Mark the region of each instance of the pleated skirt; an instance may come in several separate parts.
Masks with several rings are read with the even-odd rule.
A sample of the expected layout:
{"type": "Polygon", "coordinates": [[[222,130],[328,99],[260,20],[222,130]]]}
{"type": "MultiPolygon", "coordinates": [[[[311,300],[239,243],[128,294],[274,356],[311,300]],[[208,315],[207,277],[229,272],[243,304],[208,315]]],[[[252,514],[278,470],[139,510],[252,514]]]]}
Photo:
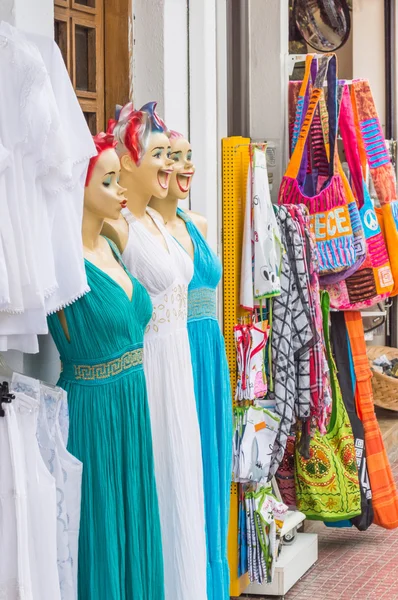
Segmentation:
{"type": "Polygon", "coordinates": [[[96,385],[66,381],[61,378],[59,383],[68,393],[70,423],[68,450],[83,463],[82,499],[79,544],[78,583],[79,598],[83,600],[164,600],[164,577],[159,512],[154,470],[151,430],[144,373],[142,370],[128,373],[116,380],[112,380],[96,385]]]}
{"type": "Polygon", "coordinates": [[[208,600],[229,600],[229,572],[227,548],[232,460],[232,401],[229,371],[226,357],[224,340],[217,321],[213,319],[190,320],[188,327],[194,378],[196,400],[201,436],[204,483],[207,549],[207,586],[208,600]]]}

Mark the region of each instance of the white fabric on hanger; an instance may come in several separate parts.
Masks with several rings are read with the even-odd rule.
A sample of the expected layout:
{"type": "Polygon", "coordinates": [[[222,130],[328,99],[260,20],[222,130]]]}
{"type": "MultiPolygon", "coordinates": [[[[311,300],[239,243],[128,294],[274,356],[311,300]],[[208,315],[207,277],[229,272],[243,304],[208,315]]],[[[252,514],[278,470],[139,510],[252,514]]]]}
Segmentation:
{"type": "Polygon", "coordinates": [[[47,333],[46,313],[54,312],[76,300],[89,290],[85,273],[81,235],[84,186],[89,159],[96,154],[95,146],[74,92],[60,52],[54,41],[40,36],[26,36],[7,23],[0,22],[0,81],[4,81],[0,114],[0,254],[0,345],[2,349],[18,349],[31,352],[37,351],[38,345],[34,336],[47,333]],[[30,336],[24,341],[20,336],[30,336]]]}
{"type": "Polygon", "coordinates": [[[187,295],[188,285],[193,275],[193,263],[188,254],[168,232],[159,220],[150,212],[167,245],[168,250],[125,208],[122,212],[129,226],[129,237],[123,256],[127,268],[147,288],[153,303],[153,316],[147,327],[144,340],[144,366],[147,384],[153,442],[155,469],[162,533],[166,600],[206,600],[206,552],[203,480],[201,444],[195,397],[189,341],[187,327],[187,295]]]}
{"type": "Polygon", "coordinates": [[[277,415],[259,407],[250,406],[247,411],[246,419],[246,423],[240,448],[240,453],[239,476],[240,481],[248,481],[263,482],[268,480],[272,451],[278,430],[280,420],[277,415]]]}
{"type": "MultiPolygon", "coordinates": [[[[72,176],[68,184],[56,190],[53,205],[54,212],[50,213],[52,226],[52,239],[58,288],[46,301],[47,312],[54,312],[71,303],[89,290],[85,273],[81,235],[84,188],[89,159],[97,154],[94,143],[67,72],[59,47],[52,39],[35,34],[27,34],[28,39],[36,45],[47,68],[63,126],[63,140],[67,154],[72,162],[72,176]]],[[[55,193],[50,188],[48,200],[55,193]]],[[[56,179],[53,185],[57,186],[56,179]]]]}
{"type": "Polygon", "coordinates": [[[1,459],[0,478],[0,554],[2,558],[0,562],[0,597],[9,600],[37,600],[33,595],[31,578],[28,539],[28,517],[25,460],[23,443],[18,426],[14,404],[3,405],[5,416],[0,418],[0,455],[1,459]]]}
{"type": "Polygon", "coordinates": [[[42,391],[38,422],[37,434],[41,455],[49,471],[54,478],[56,486],[57,522],[57,560],[59,581],[62,600],[76,600],[76,593],[72,569],[72,565],[73,561],[70,549],[68,509],[65,494],[64,471],[60,459],[56,442],[50,431],[46,410],[46,405],[44,401],[42,391]]]}
{"type": "MultiPolygon", "coordinates": [[[[67,513],[68,546],[70,553],[71,573],[73,585],[73,598],[77,598],[78,545],[80,522],[82,476],[83,465],[80,461],[67,451],[61,431],[60,422],[61,409],[65,411],[67,393],[60,388],[55,388],[40,384],[41,399],[45,409],[49,431],[55,445],[55,449],[62,469],[63,479],[61,486],[67,513]]],[[[64,589],[70,593],[70,584],[69,579],[64,589]]],[[[63,600],[70,596],[62,595],[63,600]]],[[[61,579],[61,593],[63,588],[61,579]]],[[[60,557],[58,553],[58,562],[60,557]]]]}
{"type": "Polygon", "coordinates": [[[13,403],[17,417],[17,421],[23,443],[28,494],[27,498],[28,510],[28,544],[33,596],[33,600],[61,600],[60,587],[57,565],[56,504],[56,491],[54,478],[49,472],[42,459],[36,437],[38,413],[40,402],[21,393],[16,393],[13,403]]]}
{"type": "Polygon", "coordinates": [[[252,153],[252,159],[248,171],[244,228],[242,253],[240,301],[241,306],[250,309],[260,306],[261,300],[280,294],[280,280],[279,275],[281,263],[282,249],[281,238],[270,195],[265,148],[255,147],[252,153]]]}

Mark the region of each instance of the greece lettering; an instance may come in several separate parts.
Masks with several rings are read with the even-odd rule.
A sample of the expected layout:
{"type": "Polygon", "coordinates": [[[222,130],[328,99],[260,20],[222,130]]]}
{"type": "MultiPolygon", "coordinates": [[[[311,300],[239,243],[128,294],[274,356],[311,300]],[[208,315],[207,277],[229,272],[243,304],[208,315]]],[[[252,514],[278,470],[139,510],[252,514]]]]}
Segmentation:
{"type": "Polygon", "coordinates": [[[341,236],[350,234],[352,232],[349,214],[348,210],[346,206],[340,206],[326,212],[311,215],[311,227],[315,234],[316,240],[320,241],[333,238],[337,238],[341,236]]]}

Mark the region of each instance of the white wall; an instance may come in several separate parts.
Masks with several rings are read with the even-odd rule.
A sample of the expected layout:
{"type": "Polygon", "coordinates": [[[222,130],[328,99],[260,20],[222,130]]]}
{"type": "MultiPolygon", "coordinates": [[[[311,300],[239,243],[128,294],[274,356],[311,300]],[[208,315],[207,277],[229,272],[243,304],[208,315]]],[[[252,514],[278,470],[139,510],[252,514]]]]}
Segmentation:
{"type": "Polygon", "coordinates": [[[383,127],[385,126],[385,69],[384,46],[384,0],[354,0],[354,8],[352,13],[353,23],[353,78],[364,78],[369,79],[379,116],[383,127]]]}
{"type": "Polygon", "coordinates": [[[134,71],[133,91],[134,103],[139,106],[151,100],[157,100],[159,112],[169,127],[189,136],[193,149],[196,172],[189,204],[191,209],[204,215],[208,220],[208,240],[214,249],[218,248],[220,223],[219,206],[221,202],[220,177],[220,159],[221,137],[227,135],[226,120],[227,113],[226,80],[226,0],[134,0],[134,47],[133,51],[134,71]]]}
{"type": "Polygon", "coordinates": [[[287,90],[288,78],[286,58],[288,54],[288,0],[250,0],[249,7],[249,106],[250,116],[249,127],[250,137],[255,140],[265,140],[274,142],[276,146],[276,167],[272,174],[275,182],[272,189],[272,198],[276,201],[279,185],[285,168],[287,155],[287,90]]]}

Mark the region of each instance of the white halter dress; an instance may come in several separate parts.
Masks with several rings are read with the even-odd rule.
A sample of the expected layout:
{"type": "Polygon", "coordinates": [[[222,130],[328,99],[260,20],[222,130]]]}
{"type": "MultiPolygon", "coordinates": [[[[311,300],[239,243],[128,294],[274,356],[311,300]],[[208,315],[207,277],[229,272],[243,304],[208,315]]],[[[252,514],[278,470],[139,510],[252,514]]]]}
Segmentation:
{"type": "Polygon", "coordinates": [[[121,212],[129,225],[129,239],[123,254],[123,260],[130,271],[147,289],[153,304],[153,314],[144,337],[144,364],[150,409],[156,477],[161,522],[165,580],[165,600],[206,600],[206,552],[203,481],[200,434],[196,407],[187,324],[187,289],[193,274],[193,263],[189,256],[155,216],[148,210],[167,243],[168,251],[152,233],[126,209],[121,212]]]}

